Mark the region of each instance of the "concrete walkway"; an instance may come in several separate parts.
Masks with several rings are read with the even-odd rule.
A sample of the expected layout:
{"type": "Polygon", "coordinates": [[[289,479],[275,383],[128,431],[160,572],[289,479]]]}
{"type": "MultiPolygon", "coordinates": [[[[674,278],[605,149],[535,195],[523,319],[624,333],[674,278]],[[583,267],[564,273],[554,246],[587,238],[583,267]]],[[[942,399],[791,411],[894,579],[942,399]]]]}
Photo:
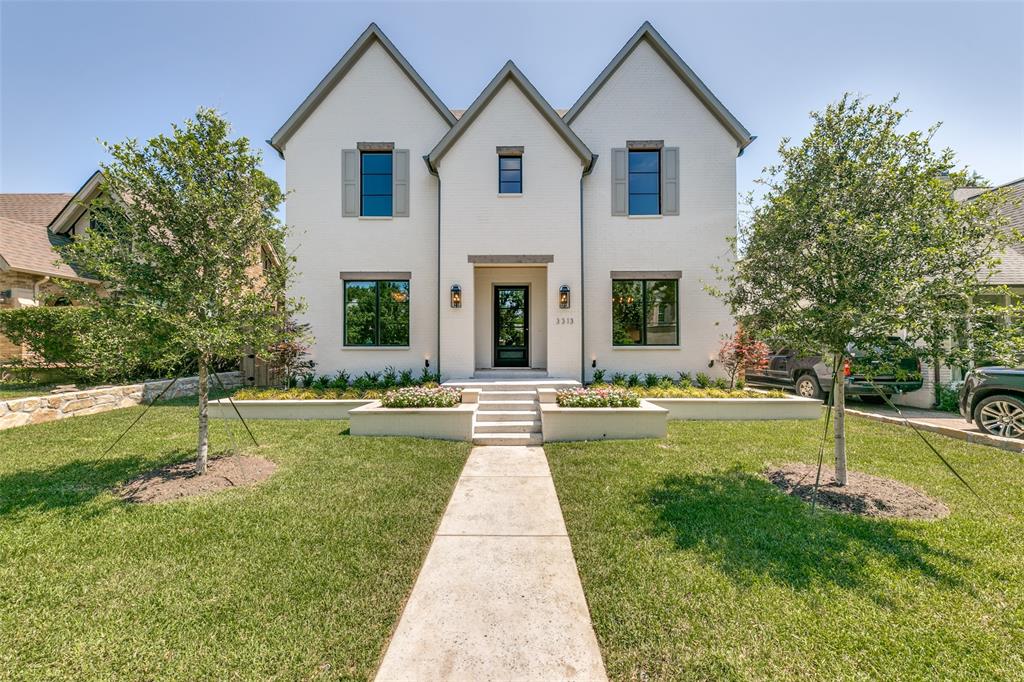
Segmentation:
{"type": "Polygon", "coordinates": [[[543,447],[525,446],[476,447],[468,459],[379,670],[376,680],[606,680],[606,675],[543,447]]]}

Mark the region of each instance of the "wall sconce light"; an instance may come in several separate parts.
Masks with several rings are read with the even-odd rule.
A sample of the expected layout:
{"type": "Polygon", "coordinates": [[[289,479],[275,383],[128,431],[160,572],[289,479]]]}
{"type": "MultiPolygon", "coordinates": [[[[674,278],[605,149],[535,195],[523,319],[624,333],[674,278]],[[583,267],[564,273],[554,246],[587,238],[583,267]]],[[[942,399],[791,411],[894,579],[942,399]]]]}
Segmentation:
{"type": "Polygon", "coordinates": [[[462,304],[462,291],[460,285],[456,284],[452,284],[450,292],[450,304],[451,308],[461,308],[462,304]]]}
{"type": "Polygon", "coordinates": [[[707,366],[708,368],[712,368],[714,366],[715,362],[714,358],[710,359],[707,366]]]}
{"type": "Polygon", "coordinates": [[[559,308],[564,309],[570,308],[570,290],[568,285],[562,285],[559,289],[559,308]]]}
{"type": "Polygon", "coordinates": [[[430,365],[430,361],[429,358],[425,358],[424,361],[424,367],[425,369],[429,369],[430,365]]]}
{"type": "Polygon", "coordinates": [[[594,368],[598,367],[597,366],[597,361],[595,357],[592,361],[591,367],[594,368]]]}

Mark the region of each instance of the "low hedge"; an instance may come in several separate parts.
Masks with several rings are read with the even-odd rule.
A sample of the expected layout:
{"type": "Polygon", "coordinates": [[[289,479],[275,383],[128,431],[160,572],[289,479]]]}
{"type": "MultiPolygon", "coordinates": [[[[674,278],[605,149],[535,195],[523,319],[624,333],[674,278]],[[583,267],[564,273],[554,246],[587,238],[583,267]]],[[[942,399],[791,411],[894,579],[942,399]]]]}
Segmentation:
{"type": "Polygon", "coordinates": [[[557,403],[560,407],[579,408],[622,407],[640,407],[640,397],[636,392],[613,386],[602,386],[600,387],[578,388],[558,391],[556,395],[557,403]]]}
{"type": "Polygon", "coordinates": [[[389,391],[381,398],[381,405],[386,408],[450,408],[459,405],[461,401],[461,392],[458,388],[444,387],[420,387],[410,387],[389,391]]]}
{"type": "Polygon", "coordinates": [[[751,398],[755,399],[770,398],[781,398],[786,397],[785,393],[779,390],[759,391],[754,391],[743,389],[732,389],[685,387],[656,387],[634,389],[642,398],[693,398],[698,399],[721,398],[751,398]]]}

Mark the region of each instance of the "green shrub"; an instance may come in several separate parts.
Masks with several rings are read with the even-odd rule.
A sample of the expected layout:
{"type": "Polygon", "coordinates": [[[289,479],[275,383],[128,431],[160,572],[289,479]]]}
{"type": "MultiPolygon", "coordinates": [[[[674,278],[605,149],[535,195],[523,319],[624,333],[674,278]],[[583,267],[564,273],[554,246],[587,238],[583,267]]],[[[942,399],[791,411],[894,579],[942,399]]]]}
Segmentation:
{"type": "Polygon", "coordinates": [[[461,391],[455,388],[445,387],[430,388],[421,386],[402,388],[386,392],[381,399],[382,406],[389,408],[448,408],[457,406],[461,401],[461,391]]]}
{"type": "Polygon", "coordinates": [[[610,387],[605,385],[600,387],[580,388],[570,389],[558,391],[556,395],[557,404],[562,407],[588,408],[607,407],[639,407],[640,399],[637,393],[617,387],[610,387]]]}
{"type": "Polygon", "coordinates": [[[604,384],[604,378],[606,374],[606,370],[602,369],[594,369],[593,376],[593,384],[604,384]]]}
{"type": "Polygon", "coordinates": [[[626,386],[627,377],[621,373],[617,372],[612,375],[611,384],[618,386],[626,386]]]}
{"type": "Polygon", "coordinates": [[[942,411],[951,412],[955,413],[959,412],[959,392],[962,382],[952,382],[938,386],[935,409],[942,411]]]}
{"type": "Polygon", "coordinates": [[[698,387],[703,388],[707,388],[711,387],[712,383],[711,377],[707,374],[703,372],[698,372],[695,377],[695,382],[698,387]]]}
{"type": "Polygon", "coordinates": [[[678,374],[678,385],[686,387],[694,385],[690,376],[687,372],[681,371],[678,374]]]}

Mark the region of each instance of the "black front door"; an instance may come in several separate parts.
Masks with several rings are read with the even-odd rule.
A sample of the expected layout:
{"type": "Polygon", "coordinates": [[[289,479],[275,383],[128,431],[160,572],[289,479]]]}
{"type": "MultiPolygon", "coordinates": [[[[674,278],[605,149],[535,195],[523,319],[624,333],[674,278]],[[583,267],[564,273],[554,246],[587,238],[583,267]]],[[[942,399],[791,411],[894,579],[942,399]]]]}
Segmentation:
{"type": "Polygon", "coordinates": [[[494,367],[529,367],[529,351],[528,346],[529,334],[528,323],[529,315],[528,288],[524,286],[494,286],[494,367]]]}

